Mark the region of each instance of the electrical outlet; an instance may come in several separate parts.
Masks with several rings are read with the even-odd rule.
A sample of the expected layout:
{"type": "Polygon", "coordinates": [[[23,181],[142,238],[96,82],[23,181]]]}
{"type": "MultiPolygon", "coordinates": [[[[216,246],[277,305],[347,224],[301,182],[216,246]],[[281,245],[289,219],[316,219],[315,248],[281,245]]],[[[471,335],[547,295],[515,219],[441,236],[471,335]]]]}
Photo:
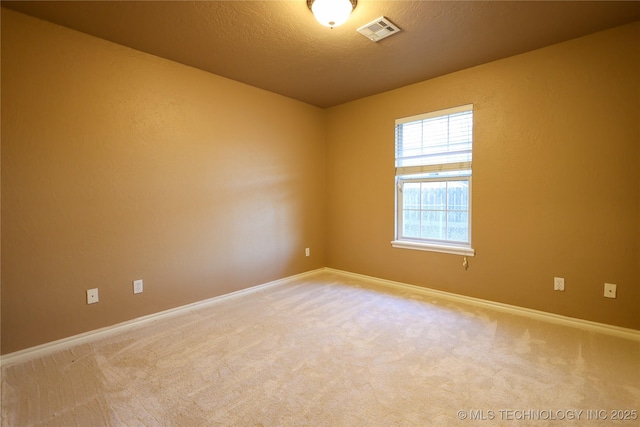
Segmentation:
{"type": "Polygon", "coordinates": [[[605,283],[604,286],[604,297],[609,298],[615,299],[616,297],[617,285],[615,284],[605,283]]]}
{"type": "Polygon", "coordinates": [[[93,288],[95,289],[90,289],[86,291],[87,293],[87,304],[93,304],[98,302],[99,301],[98,294],[98,288],[93,288]]]}
{"type": "Polygon", "coordinates": [[[133,290],[134,294],[138,294],[143,292],[143,281],[144,280],[141,279],[133,281],[133,290]]]}
{"type": "Polygon", "coordinates": [[[310,256],[310,248],[305,248],[305,256],[308,257],[310,256]]]}
{"type": "Polygon", "coordinates": [[[564,291],[564,278],[556,277],[554,277],[554,290],[559,291],[564,291]]]}

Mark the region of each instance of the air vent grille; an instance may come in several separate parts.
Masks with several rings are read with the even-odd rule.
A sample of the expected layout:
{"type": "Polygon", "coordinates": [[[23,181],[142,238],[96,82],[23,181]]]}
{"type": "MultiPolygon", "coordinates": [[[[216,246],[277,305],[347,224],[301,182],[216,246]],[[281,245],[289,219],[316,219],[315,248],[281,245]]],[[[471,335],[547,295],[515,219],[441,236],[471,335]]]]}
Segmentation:
{"type": "Polygon", "coordinates": [[[386,17],[383,16],[357,29],[357,31],[372,41],[376,42],[397,33],[402,30],[396,26],[386,17]]]}

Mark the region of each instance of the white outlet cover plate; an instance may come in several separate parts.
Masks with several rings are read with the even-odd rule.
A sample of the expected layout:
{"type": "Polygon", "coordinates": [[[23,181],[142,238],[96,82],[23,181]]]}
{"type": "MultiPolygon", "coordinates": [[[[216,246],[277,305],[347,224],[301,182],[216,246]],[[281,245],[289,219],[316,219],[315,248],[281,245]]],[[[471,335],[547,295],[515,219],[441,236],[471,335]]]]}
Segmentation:
{"type": "Polygon", "coordinates": [[[134,294],[142,293],[143,291],[143,280],[141,279],[137,280],[136,279],[133,283],[133,288],[134,294]]]}
{"type": "Polygon", "coordinates": [[[554,277],[554,290],[559,291],[564,291],[564,278],[556,277],[554,277]]]}

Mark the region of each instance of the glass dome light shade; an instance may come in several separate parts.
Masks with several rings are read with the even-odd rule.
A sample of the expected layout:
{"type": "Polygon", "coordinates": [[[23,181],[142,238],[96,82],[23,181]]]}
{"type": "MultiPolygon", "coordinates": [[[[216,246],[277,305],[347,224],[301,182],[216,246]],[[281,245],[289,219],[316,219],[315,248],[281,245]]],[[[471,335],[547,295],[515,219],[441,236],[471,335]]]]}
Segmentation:
{"type": "Polygon", "coordinates": [[[350,0],[315,0],[310,8],[318,22],[325,26],[332,28],[343,24],[348,18],[353,9],[352,4],[350,0]]]}

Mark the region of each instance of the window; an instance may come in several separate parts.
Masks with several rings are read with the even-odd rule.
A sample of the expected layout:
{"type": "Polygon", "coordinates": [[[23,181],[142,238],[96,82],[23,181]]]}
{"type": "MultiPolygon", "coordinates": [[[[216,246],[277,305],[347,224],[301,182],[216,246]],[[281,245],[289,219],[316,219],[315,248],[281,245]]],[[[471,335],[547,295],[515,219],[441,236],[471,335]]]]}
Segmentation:
{"type": "Polygon", "coordinates": [[[473,256],[475,251],[471,248],[471,210],[473,105],[463,106],[396,120],[396,153],[395,157],[396,203],[396,223],[395,240],[391,243],[395,247],[433,251],[473,256]]]}

